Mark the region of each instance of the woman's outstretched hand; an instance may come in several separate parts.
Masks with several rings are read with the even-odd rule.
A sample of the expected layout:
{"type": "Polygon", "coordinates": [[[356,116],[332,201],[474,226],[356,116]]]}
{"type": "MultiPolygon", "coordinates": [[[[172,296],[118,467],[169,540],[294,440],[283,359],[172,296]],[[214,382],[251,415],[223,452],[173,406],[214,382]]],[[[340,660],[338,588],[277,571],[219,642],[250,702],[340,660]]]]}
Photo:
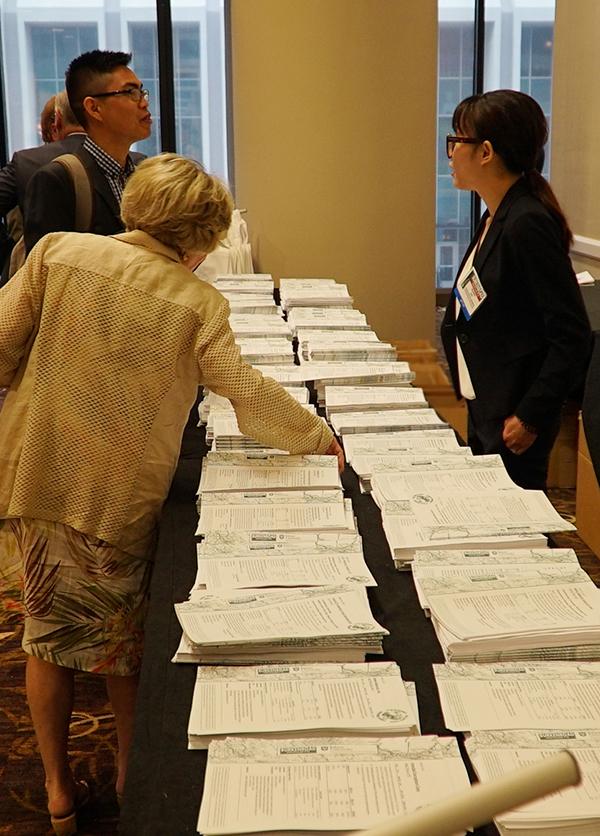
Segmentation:
{"type": "Polygon", "coordinates": [[[325,454],[328,455],[333,455],[337,456],[338,464],[338,469],[341,475],[345,467],[345,458],[343,450],[335,438],[333,439],[325,454]]]}

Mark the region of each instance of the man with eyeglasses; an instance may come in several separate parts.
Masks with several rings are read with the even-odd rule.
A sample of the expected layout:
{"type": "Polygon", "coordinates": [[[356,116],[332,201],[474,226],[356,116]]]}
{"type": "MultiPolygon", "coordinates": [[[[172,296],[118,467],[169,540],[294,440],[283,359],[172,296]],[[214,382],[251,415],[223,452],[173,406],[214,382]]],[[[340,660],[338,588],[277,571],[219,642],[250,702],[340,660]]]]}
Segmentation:
{"type": "MultiPolygon", "coordinates": [[[[131,145],[150,136],[152,120],[148,105],[149,94],[129,65],[131,54],[102,50],[94,50],[83,54],[72,61],[66,72],[66,88],[71,108],[88,135],[76,155],[83,164],[90,182],[93,198],[92,220],[89,231],[97,234],[112,235],[124,230],[120,215],[120,201],[126,181],[143,155],[130,153],[131,145]]],[[[43,235],[55,231],[74,231],[76,227],[75,191],[69,172],[60,164],[50,163],[39,170],[30,180],[27,191],[24,218],[25,245],[28,252],[43,235]]]]}

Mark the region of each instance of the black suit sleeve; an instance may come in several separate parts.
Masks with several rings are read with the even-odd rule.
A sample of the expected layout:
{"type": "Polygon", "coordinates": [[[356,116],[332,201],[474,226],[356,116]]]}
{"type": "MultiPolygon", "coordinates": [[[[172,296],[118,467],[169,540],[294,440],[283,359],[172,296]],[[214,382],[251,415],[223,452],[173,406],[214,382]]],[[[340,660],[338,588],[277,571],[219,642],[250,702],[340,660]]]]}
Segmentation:
{"type": "MultiPolygon", "coordinates": [[[[583,380],[591,346],[591,329],[579,287],[568,256],[561,245],[555,221],[545,213],[532,213],[521,216],[512,228],[509,238],[509,246],[523,286],[524,298],[530,298],[542,317],[547,350],[539,372],[515,409],[515,413],[521,420],[534,426],[543,426],[549,414],[557,414],[570,392],[583,380]]],[[[523,301],[516,297],[511,303],[518,307],[523,301]]]]}
{"type": "Polygon", "coordinates": [[[75,196],[72,182],[67,171],[59,163],[50,163],[37,171],[31,178],[27,187],[26,204],[27,208],[24,219],[24,236],[27,254],[46,233],[60,231],[73,231],[75,227],[75,196]]]}
{"type": "Polygon", "coordinates": [[[9,162],[0,172],[0,216],[4,216],[11,210],[16,207],[18,202],[17,181],[14,157],[9,162]]]}

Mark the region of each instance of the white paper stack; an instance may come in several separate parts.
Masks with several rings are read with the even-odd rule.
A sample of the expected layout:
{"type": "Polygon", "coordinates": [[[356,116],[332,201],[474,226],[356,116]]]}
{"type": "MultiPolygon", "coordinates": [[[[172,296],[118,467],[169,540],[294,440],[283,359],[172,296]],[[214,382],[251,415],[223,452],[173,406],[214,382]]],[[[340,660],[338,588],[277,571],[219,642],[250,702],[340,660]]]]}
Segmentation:
{"type": "Polygon", "coordinates": [[[288,322],[295,334],[300,329],[311,329],[315,328],[327,330],[370,330],[365,316],[362,312],[350,308],[342,309],[338,308],[301,307],[290,310],[288,317],[288,322]]]}
{"type": "Polygon", "coordinates": [[[232,313],[229,318],[230,327],[236,338],[254,338],[282,336],[291,341],[293,336],[292,330],[285,320],[270,315],[254,314],[236,314],[232,313]]]}
{"type": "Polygon", "coordinates": [[[460,449],[454,430],[449,428],[438,430],[432,430],[424,429],[416,431],[402,431],[360,434],[354,434],[344,437],[343,444],[347,462],[354,466],[357,456],[378,456],[383,457],[407,454],[421,450],[433,453],[440,448],[445,450],[460,449]]]}
{"type": "Polygon", "coordinates": [[[400,387],[366,386],[325,386],[325,406],[327,417],[340,412],[344,413],[408,409],[422,409],[428,406],[423,390],[416,387],[400,387]]]}
{"type": "Polygon", "coordinates": [[[422,579],[421,585],[429,606],[432,622],[447,661],[487,662],[525,660],[600,660],[600,592],[583,570],[577,568],[571,571],[533,568],[517,573],[496,571],[490,577],[422,579]]]}
{"type": "Polygon", "coordinates": [[[239,491],[247,493],[255,491],[340,489],[341,485],[336,456],[314,455],[300,455],[274,456],[267,453],[233,453],[209,452],[203,461],[198,493],[226,492],[239,491]]]}
{"type": "Polygon", "coordinates": [[[272,283],[273,279],[272,274],[266,273],[222,273],[215,276],[215,283],[222,281],[226,281],[231,280],[240,282],[245,280],[250,281],[262,281],[272,283]]]}
{"type": "Polygon", "coordinates": [[[479,779],[485,782],[506,774],[524,765],[531,764],[567,748],[574,755],[582,774],[581,785],[561,791],[497,817],[495,822],[502,836],[575,836],[596,836],[600,831],[600,731],[514,731],[476,732],[466,742],[467,752],[479,779]]]}
{"type": "MultiPolygon", "coordinates": [[[[521,535],[574,529],[573,525],[560,517],[543,492],[505,486],[508,476],[499,466],[479,469],[477,465],[472,468],[402,473],[374,473],[372,479],[372,494],[382,509],[382,522],[390,548],[398,566],[408,563],[419,549],[472,548],[486,548],[532,546],[531,542],[519,543],[521,535]]],[[[473,462],[481,461],[482,457],[474,457],[473,462]]]]}
{"type": "Polygon", "coordinates": [[[296,280],[280,280],[280,297],[283,310],[289,312],[293,309],[299,308],[331,308],[340,309],[352,308],[353,300],[345,284],[333,283],[321,280],[314,280],[309,287],[305,282],[301,284],[296,280]]]}
{"type": "Polygon", "coordinates": [[[362,557],[363,552],[361,538],[357,532],[308,531],[274,532],[252,531],[211,531],[206,533],[201,543],[197,545],[198,558],[221,555],[247,557],[257,554],[261,555],[272,554],[282,555],[303,554],[318,556],[330,556],[336,554],[355,554],[362,557]]]}
{"type": "Polygon", "coordinates": [[[272,277],[262,274],[255,274],[250,277],[245,276],[243,277],[234,276],[226,278],[222,276],[218,276],[215,280],[214,287],[224,294],[230,293],[255,295],[273,297],[274,284],[272,277]]]}
{"type": "Polygon", "coordinates": [[[242,359],[251,365],[294,364],[295,358],[291,342],[283,336],[275,337],[251,338],[236,338],[236,343],[239,348],[242,359]]]}
{"type": "Polygon", "coordinates": [[[273,298],[270,294],[257,294],[226,292],[222,295],[227,299],[231,313],[257,314],[281,317],[281,308],[277,306],[273,298]]]}
{"type": "Polygon", "coordinates": [[[275,832],[305,836],[328,833],[346,834],[381,824],[391,817],[399,816],[469,788],[468,778],[455,738],[413,737],[392,738],[314,738],[282,740],[231,738],[211,743],[209,748],[204,791],[197,829],[206,836],[275,832]]]}
{"type": "Polygon", "coordinates": [[[189,749],[206,749],[211,741],[230,735],[242,735],[246,738],[267,737],[320,737],[342,734],[349,737],[416,735],[417,726],[408,694],[397,665],[392,662],[347,664],[315,664],[232,667],[209,666],[198,668],[188,728],[189,749]]]}
{"type": "Polygon", "coordinates": [[[354,341],[351,336],[351,332],[347,332],[345,341],[331,342],[327,339],[319,339],[304,340],[300,346],[299,360],[302,362],[394,362],[397,356],[396,350],[391,344],[379,341],[354,341]]]}
{"type": "MultiPolygon", "coordinates": [[[[206,441],[209,445],[214,443],[214,449],[219,451],[236,450],[265,450],[265,445],[253,438],[242,433],[239,427],[235,413],[223,412],[209,413],[207,421],[206,441]]],[[[303,407],[311,412],[315,412],[314,405],[307,404],[303,407]]]]}
{"type": "Polygon", "coordinates": [[[262,492],[230,492],[201,494],[198,502],[200,511],[197,533],[228,530],[239,531],[310,531],[315,529],[326,530],[354,530],[354,522],[349,522],[341,489],[333,490],[286,490],[262,492]]]}
{"type": "MultiPolygon", "coordinates": [[[[198,412],[200,423],[207,424],[210,414],[222,413],[235,414],[234,408],[231,402],[226,398],[209,391],[205,389],[203,398],[198,405],[198,412]]],[[[302,384],[294,384],[283,387],[292,397],[306,407],[309,403],[309,390],[302,384]]]]}
{"type": "Polygon", "coordinates": [[[330,422],[334,430],[338,435],[361,434],[370,432],[379,433],[387,431],[400,431],[426,429],[445,429],[449,425],[431,408],[415,409],[408,410],[404,409],[360,412],[337,412],[330,416],[330,422]]]}
{"type": "Polygon", "coordinates": [[[228,595],[218,596],[199,591],[192,591],[191,600],[174,605],[183,632],[183,637],[174,660],[219,664],[261,664],[267,662],[363,662],[367,653],[381,653],[381,640],[388,632],[373,619],[364,587],[326,587],[239,591],[231,591],[228,595]]]}
{"type": "Polygon", "coordinates": [[[600,662],[556,662],[498,663],[493,664],[459,663],[434,664],[433,668],[440,697],[446,727],[451,730],[465,732],[503,730],[600,730],[600,662]]]}
{"type": "Polygon", "coordinates": [[[422,586],[422,580],[437,579],[442,590],[446,578],[491,578],[497,570],[506,573],[521,573],[529,568],[572,571],[580,568],[574,549],[532,548],[477,550],[418,551],[411,565],[416,591],[421,605],[427,614],[429,609],[425,593],[422,586]]]}

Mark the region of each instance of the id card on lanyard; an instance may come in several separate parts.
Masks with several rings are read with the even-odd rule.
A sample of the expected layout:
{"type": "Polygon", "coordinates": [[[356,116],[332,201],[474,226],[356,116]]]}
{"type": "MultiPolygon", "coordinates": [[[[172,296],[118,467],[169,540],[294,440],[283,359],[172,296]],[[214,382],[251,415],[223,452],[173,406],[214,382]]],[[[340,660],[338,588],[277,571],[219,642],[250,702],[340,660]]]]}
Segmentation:
{"type": "Polygon", "coordinates": [[[487,296],[474,265],[469,272],[462,278],[457,283],[453,291],[460,305],[463,314],[468,322],[484,301],[487,296]]]}

